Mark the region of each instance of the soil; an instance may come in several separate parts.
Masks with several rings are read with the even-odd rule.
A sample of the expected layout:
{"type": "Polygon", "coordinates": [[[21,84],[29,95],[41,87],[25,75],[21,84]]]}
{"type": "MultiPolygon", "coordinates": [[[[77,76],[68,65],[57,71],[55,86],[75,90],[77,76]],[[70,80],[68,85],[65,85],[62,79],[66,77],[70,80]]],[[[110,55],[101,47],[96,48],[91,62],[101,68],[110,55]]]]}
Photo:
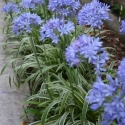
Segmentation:
{"type": "MultiPolygon", "coordinates": [[[[109,64],[112,60],[116,62],[115,63],[114,68],[118,68],[116,67],[118,66],[120,61],[125,57],[125,42],[121,41],[118,36],[117,34],[112,31],[109,31],[105,33],[102,35],[107,37],[103,38],[103,46],[106,47],[110,47],[113,49],[109,49],[106,51],[110,52],[108,53],[113,55],[113,58],[112,56],[109,62],[108,62],[109,64]]],[[[106,27],[103,27],[103,30],[110,30],[106,27]]]]}

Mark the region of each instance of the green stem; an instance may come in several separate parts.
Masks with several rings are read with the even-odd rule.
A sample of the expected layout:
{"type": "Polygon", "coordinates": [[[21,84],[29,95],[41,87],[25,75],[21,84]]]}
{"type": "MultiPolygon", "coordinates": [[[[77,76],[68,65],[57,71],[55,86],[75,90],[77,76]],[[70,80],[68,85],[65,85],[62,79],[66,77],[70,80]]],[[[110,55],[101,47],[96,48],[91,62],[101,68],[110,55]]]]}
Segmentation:
{"type": "Polygon", "coordinates": [[[75,22],[75,40],[76,38],[76,28],[77,24],[76,23],[78,22],[75,22]]]}
{"type": "Polygon", "coordinates": [[[99,28],[99,37],[101,37],[100,30],[99,28]]]}
{"type": "Polygon", "coordinates": [[[92,84],[93,80],[92,74],[88,61],[87,63],[87,67],[88,69],[91,82],[92,84]]]}
{"type": "Polygon", "coordinates": [[[48,18],[47,10],[48,6],[47,8],[48,2],[49,1],[45,0],[45,9],[46,17],[46,21],[48,18]]]}
{"type": "Polygon", "coordinates": [[[8,2],[8,0],[5,0],[6,5],[8,2]]]}
{"type": "Polygon", "coordinates": [[[32,48],[34,54],[37,62],[38,66],[39,69],[41,74],[42,74],[42,70],[41,70],[39,61],[37,57],[36,50],[36,48],[34,44],[33,38],[30,36],[30,41],[32,48]]]}
{"type": "Polygon", "coordinates": [[[70,81],[70,85],[72,93],[72,94],[74,101],[75,105],[76,104],[75,100],[75,96],[72,83],[70,81]]]}
{"type": "Polygon", "coordinates": [[[43,11],[43,15],[46,23],[46,14],[45,9],[45,5],[41,5],[43,6],[41,7],[43,11]]]}
{"type": "Polygon", "coordinates": [[[76,101],[75,96],[73,88],[73,85],[71,85],[75,82],[74,81],[71,74],[74,70],[72,67],[70,71],[67,67],[67,72],[69,75],[69,81],[72,93],[72,94],[74,101],[75,105],[76,103],[75,99],[76,101]]]}
{"type": "Polygon", "coordinates": [[[13,20],[12,13],[13,12],[8,13],[10,14],[11,20],[13,20]]]}
{"type": "Polygon", "coordinates": [[[96,31],[94,27],[93,31],[94,29],[94,38],[96,35],[96,31]]]}
{"type": "Polygon", "coordinates": [[[55,19],[57,17],[57,13],[55,11],[55,19]]]}
{"type": "MultiPolygon", "coordinates": [[[[32,48],[34,54],[38,65],[38,67],[40,71],[40,72],[42,76],[42,72],[39,61],[37,57],[36,48],[34,44],[33,38],[30,36],[30,41],[32,48]]],[[[47,91],[51,99],[52,99],[52,97],[48,88],[48,85],[46,85],[47,89],[47,91]]]]}
{"type": "Polygon", "coordinates": [[[99,37],[101,37],[101,33],[100,32],[102,28],[100,29],[99,30],[99,37]]]}

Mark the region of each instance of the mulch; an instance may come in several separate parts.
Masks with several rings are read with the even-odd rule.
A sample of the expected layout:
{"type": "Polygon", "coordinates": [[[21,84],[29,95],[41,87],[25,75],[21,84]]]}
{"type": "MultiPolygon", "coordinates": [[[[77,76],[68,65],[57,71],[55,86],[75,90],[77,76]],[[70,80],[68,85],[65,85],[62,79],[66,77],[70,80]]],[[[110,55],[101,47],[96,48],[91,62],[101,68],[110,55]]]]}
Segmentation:
{"type": "MultiPolygon", "coordinates": [[[[115,61],[115,63],[114,68],[118,68],[116,67],[118,66],[120,61],[124,58],[125,58],[125,40],[124,42],[120,40],[117,34],[111,31],[109,31],[103,34],[103,35],[107,37],[103,38],[103,46],[105,47],[109,47],[113,48],[111,49],[106,50],[111,54],[113,55],[108,63],[112,62],[111,61],[115,61]]],[[[108,30],[108,28],[107,27],[103,27],[104,31],[105,29],[108,30]]]]}

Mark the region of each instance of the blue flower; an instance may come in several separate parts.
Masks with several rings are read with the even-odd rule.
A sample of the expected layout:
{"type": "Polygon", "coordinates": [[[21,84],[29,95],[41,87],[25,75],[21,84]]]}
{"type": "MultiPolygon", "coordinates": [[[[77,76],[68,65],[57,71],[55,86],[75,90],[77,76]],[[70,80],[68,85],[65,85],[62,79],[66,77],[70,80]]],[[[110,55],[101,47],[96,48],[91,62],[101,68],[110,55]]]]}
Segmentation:
{"type": "MultiPolygon", "coordinates": [[[[73,46],[73,43],[72,45],[66,48],[65,56],[66,58],[66,62],[68,62],[69,63],[71,67],[75,65],[77,66],[77,64],[78,66],[81,61],[79,55],[75,54],[79,51],[76,49],[75,51],[74,47],[76,46],[73,46]]],[[[77,49],[77,44],[76,47],[77,49]]],[[[74,45],[75,45],[75,44],[74,43],[74,45]]]]}
{"type": "Polygon", "coordinates": [[[120,66],[119,64],[117,74],[118,75],[120,82],[124,87],[125,85],[125,58],[120,62],[120,66]]]}
{"type": "MultiPolygon", "coordinates": [[[[97,67],[93,68],[95,69],[95,73],[99,75],[100,73],[106,71],[106,69],[104,68],[106,64],[106,61],[109,60],[108,51],[107,53],[104,49],[100,49],[101,53],[96,56],[96,57],[97,58],[92,60],[92,64],[93,64],[97,67]]],[[[99,54],[99,51],[98,52],[99,54]]]]}
{"type": "Polygon", "coordinates": [[[75,29],[74,25],[71,21],[67,21],[63,19],[59,20],[61,19],[55,18],[53,18],[49,20],[46,22],[47,23],[43,25],[40,30],[40,40],[42,41],[47,38],[53,39],[52,40],[52,42],[57,44],[59,41],[59,37],[65,35],[66,35],[74,31],[75,29]]]}
{"type": "Polygon", "coordinates": [[[121,88],[121,84],[120,86],[119,81],[117,77],[115,78],[113,78],[108,74],[107,73],[106,77],[110,84],[110,87],[111,85],[113,89],[114,87],[114,93],[117,93],[118,89],[121,88]]]}
{"type": "Polygon", "coordinates": [[[125,96],[124,98],[125,92],[123,92],[125,89],[123,89],[124,85],[119,83],[122,82],[117,80],[120,80],[116,77],[117,78],[113,78],[109,75],[107,75],[107,79],[109,82],[109,84],[105,84],[101,79],[102,78],[97,77],[97,82],[94,83],[92,90],[89,91],[89,93],[86,98],[90,105],[90,107],[92,110],[96,110],[101,107],[102,108],[104,109],[103,115],[103,119],[101,123],[101,125],[112,125],[113,122],[116,122],[117,124],[118,125],[124,125],[125,123],[125,96]]]}
{"type": "Polygon", "coordinates": [[[116,121],[117,120],[118,125],[123,125],[121,123],[125,122],[124,120],[125,118],[125,112],[124,114],[125,110],[125,106],[124,101],[125,103],[125,98],[123,98],[119,95],[111,98],[113,99],[111,101],[104,104],[104,111],[105,117],[103,117],[104,120],[111,121],[116,121]],[[107,119],[105,118],[107,118],[106,115],[111,116],[107,119]]]}
{"type": "Polygon", "coordinates": [[[17,4],[10,2],[9,3],[5,5],[2,9],[3,12],[9,13],[13,12],[16,13],[20,12],[20,9],[19,9],[17,4]]]}
{"type": "Polygon", "coordinates": [[[107,84],[104,84],[100,77],[98,77],[96,82],[94,83],[93,88],[94,89],[90,90],[89,95],[88,94],[87,99],[91,106],[91,109],[96,110],[103,105],[108,96],[110,96],[114,93],[115,89],[113,88],[111,88],[113,87],[107,84]]]}
{"type": "Polygon", "coordinates": [[[103,103],[105,100],[105,96],[100,92],[94,89],[89,92],[89,96],[87,96],[87,101],[89,102],[90,106],[90,107],[92,110],[96,110],[101,107],[103,103]]]}
{"type": "Polygon", "coordinates": [[[109,13],[108,15],[109,7],[110,6],[105,5],[107,4],[102,3],[97,0],[93,0],[91,3],[85,4],[79,12],[78,15],[78,21],[80,25],[88,25],[94,28],[98,28],[100,29],[103,23],[103,20],[108,20],[109,18],[109,13]]]}
{"type": "Polygon", "coordinates": [[[24,13],[22,14],[18,17],[14,19],[13,24],[12,32],[17,35],[18,35],[24,32],[31,33],[32,32],[32,28],[33,26],[37,26],[41,24],[42,22],[41,18],[39,16],[35,14],[28,13],[24,13]]]}
{"type": "Polygon", "coordinates": [[[21,7],[27,9],[29,8],[34,9],[40,5],[44,4],[44,0],[22,0],[20,4],[21,7]]]}
{"type": "Polygon", "coordinates": [[[105,120],[101,122],[101,125],[111,125],[111,123],[106,120],[105,120]]]}
{"type": "Polygon", "coordinates": [[[68,16],[72,14],[72,15],[76,14],[76,13],[80,6],[80,4],[79,0],[50,0],[49,3],[48,7],[49,9],[50,10],[59,14],[63,15],[64,16],[68,16]]]}
{"type": "Polygon", "coordinates": [[[94,73],[99,74],[100,74],[101,71],[105,71],[107,69],[104,69],[104,68],[106,64],[106,60],[110,59],[108,58],[108,54],[104,49],[103,47],[102,49],[102,42],[99,41],[99,38],[95,38],[93,37],[87,36],[83,34],[84,35],[79,36],[77,39],[72,42],[70,46],[66,48],[66,50],[65,54],[66,60],[70,65],[71,66],[75,65],[79,65],[80,62],[84,62],[85,59],[89,60],[88,61],[88,63],[94,64],[95,68],[94,68],[96,72],[94,73]]]}
{"type": "Polygon", "coordinates": [[[121,25],[120,32],[124,34],[125,32],[125,20],[122,20],[121,25]]]}

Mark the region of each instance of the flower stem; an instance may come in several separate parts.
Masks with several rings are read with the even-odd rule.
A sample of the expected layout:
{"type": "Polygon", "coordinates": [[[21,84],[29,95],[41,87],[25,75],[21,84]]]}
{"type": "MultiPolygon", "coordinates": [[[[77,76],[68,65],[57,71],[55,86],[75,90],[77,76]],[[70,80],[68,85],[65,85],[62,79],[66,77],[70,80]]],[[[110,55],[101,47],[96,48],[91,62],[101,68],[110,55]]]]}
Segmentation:
{"type": "Polygon", "coordinates": [[[94,29],[94,38],[96,35],[96,29],[94,27],[93,31],[94,29]]]}
{"type": "Polygon", "coordinates": [[[99,28],[99,37],[101,37],[100,30],[99,28]]]}
{"type": "Polygon", "coordinates": [[[88,62],[87,61],[87,66],[90,78],[92,84],[93,80],[92,73],[88,62]]]}
{"type": "MultiPolygon", "coordinates": [[[[34,54],[38,65],[38,67],[40,71],[41,75],[43,75],[40,65],[38,58],[37,59],[36,47],[35,47],[33,38],[30,36],[30,41],[32,48],[34,54]]],[[[48,84],[45,86],[47,87],[47,91],[51,99],[52,99],[52,97],[48,88],[48,84]]]]}
{"type": "Polygon", "coordinates": [[[48,15],[47,11],[49,10],[47,10],[48,6],[47,8],[48,2],[49,1],[45,0],[45,9],[46,17],[46,21],[48,19],[48,15]]]}
{"type": "Polygon", "coordinates": [[[13,20],[12,13],[13,12],[8,13],[10,14],[11,20],[13,20]]]}
{"type": "Polygon", "coordinates": [[[77,21],[76,20],[72,21],[74,22],[75,28],[75,40],[77,36],[77,21]]]}
{"type": "Polygon", "coordinates": [[[8,2],[8,0],[5,0],[6,5],[8,2]]]}

